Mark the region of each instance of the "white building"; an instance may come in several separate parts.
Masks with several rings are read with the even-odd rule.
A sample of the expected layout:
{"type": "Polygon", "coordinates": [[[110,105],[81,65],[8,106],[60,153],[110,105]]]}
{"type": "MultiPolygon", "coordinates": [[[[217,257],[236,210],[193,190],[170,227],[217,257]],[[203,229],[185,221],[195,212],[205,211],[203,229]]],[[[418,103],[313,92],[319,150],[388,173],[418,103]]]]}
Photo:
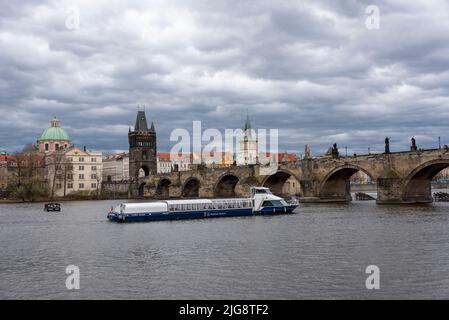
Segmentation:
{"type": "Polygon", "coordinates": [[[103,180],[107,182],[126,181],[130,179],[129,172],[129,153],[121,153],[113,155],[106,156],[103,160],[103,180]]]}
{"type": "Polygon", "coordinates": [[[100,192],[101,190],[103,163],[102,165],[102,153],[100,152],[81,150],[75,147],[60,154],[56,153],[50,154],[46,156],[47,177],[48,182],[56,197],[61,197],[78,192],[100,192]]]}
{"type": "Polygon", "coordinates": [[[157,153],[157,173],[169,173],[173,171],[173,164],[171,160],[170,159],[170,153],[157,153]]]}

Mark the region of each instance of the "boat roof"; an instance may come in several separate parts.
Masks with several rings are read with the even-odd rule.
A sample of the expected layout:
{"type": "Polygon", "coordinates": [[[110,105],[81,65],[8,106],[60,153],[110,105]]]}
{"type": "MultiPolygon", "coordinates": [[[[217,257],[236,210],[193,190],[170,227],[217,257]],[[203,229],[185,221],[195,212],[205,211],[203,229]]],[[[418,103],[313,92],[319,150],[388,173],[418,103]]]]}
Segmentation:
{"type": "Polygon", "coordinates": [[[186,204],[198,204],[211,203],[213,202],[209,199],[184,199],[180,200],[169,200],[163,201],[169,205],[186,204]]]}
{"type": "Polygon", "coordinates": [[[125,213],[133,213],[152,212],[162,212],[167,211],[167,204],[164,202],[147,202],[143,203],[125,203],[121,204],[125,213]]]}

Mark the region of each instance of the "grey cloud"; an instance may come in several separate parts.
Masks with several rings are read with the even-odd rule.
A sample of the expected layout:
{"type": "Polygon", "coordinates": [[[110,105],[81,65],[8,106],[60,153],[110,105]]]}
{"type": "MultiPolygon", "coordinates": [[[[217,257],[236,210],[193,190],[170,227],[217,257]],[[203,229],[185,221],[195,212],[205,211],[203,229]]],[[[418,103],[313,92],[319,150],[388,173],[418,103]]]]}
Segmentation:
{"type": "Polygon", "coordinates": [[[248,109],[256,128],[280,128],[282,150],[302,152],[305,143],[311,144],[314,152],[323,153],[331,143],[338,142],[341,147],[348,146],[348,152],[365,153],[367,149],[382,150],[384,136],[392,136],[392,149],[407,149],[411,135],[415,136],[420,147],[435,147],[438,135],[449,144],[448,118],[449,44],[449,5],[443,1],[376,1],[381,11],[381,27],[378,31],[365,29],[365,9],[372,1],[218,1],[128,1],[80,1],[67,2],[51,1],[0,2],[0,147],[12,151],[20,149],[24,143],[34,142],[53,115],[58,116],[78,145],[109,151],[127,149],[127,128],[135,120],[136,104],[147,104],[149,119],[155,121],[160,149],[170,149],[169,135],[172,129],[180,127],[191,129],[193,120],[202,120],[204,128],[236,128],[242,126],[248,109]],[[80,29],[71,31],[65,27],[66,11],[68,5],[77,5],[80,10],[80,29]]]}

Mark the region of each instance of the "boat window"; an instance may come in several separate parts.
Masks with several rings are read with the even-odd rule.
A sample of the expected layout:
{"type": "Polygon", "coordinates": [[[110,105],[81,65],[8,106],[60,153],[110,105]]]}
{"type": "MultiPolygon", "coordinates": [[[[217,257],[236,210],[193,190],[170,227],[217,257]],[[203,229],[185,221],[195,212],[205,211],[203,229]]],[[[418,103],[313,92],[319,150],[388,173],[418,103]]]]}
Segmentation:
{"type": "Polygon", "coordinates": [[[264,207],[272,207],[274,206],[272,202],[270,201],[264,201],[262,205],[264,207]]]}
{"type": "Polygon", "coordinates": [[[272,200],[270,201],[265,201],[263,206],[267,206],[282,207],[284,206],[280,200],[272,200]],[[270,205],[266,205],[264,204],[268,202],[272,204],[270,205]]]}

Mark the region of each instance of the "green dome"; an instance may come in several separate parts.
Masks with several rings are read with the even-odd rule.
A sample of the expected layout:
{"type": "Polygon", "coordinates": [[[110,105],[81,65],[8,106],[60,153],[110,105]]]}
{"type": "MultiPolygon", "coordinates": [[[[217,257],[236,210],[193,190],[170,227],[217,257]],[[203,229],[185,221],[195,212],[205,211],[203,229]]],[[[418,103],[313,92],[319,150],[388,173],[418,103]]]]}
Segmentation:
{"type": "Polygon", "coordinates": [[[70,141],[70,138],[68,134],[64,129],[59,126],[59,121],[55,118],[51,121],[52,125],[52,126],[44,131],[38,141],[70,141]]]}

